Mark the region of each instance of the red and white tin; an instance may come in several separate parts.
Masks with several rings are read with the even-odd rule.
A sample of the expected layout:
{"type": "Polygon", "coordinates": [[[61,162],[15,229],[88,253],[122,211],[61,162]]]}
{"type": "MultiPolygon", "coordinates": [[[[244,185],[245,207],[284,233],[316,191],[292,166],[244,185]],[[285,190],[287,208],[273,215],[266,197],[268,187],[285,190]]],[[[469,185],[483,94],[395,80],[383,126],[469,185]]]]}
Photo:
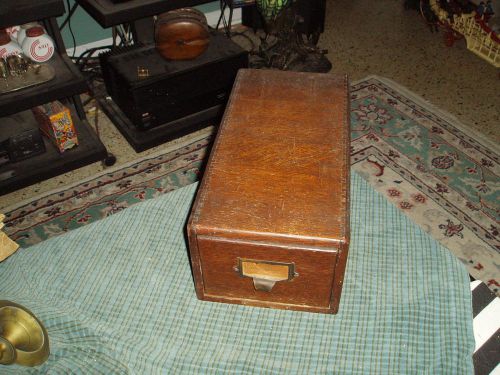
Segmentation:
{"type": "Polygon", "coordinates": [[[0,30],[0,58],[6,59],[8,56],[20,54],[22,53],[21,47],[14,41],[11,40],[10,37],[5,29],[1,29],[3,30],[0,30]]]}
{"type": "Polygon", "coordinates": [[[16,40],[17,42],[21,47],[23,42],[26,37],[26,31],[31,28],[34,27],[38,26],[43,27],[37,22],[29,22],[31,23],[27,23],[20,26],[18,32],[14,35],[16,35],[16,40]]]}
{"type": "Polygon", "coordinates": [[[26,37],[22,44],[22,48],[24,55],[28,57],[33,61],[39,63],[46,62],[53,56],[54,52],[54,43],[52,39],[45,33],[44,29],[40,26],[36,26],[26,30],[26,37]]]}

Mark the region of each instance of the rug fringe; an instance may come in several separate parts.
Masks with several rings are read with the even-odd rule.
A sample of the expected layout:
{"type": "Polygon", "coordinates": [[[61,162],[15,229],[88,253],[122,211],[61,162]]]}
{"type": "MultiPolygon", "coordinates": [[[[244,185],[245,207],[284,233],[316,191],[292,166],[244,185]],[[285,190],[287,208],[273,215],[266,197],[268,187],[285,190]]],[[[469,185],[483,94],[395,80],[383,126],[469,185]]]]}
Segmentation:
{"type": "Polygon", "coordinates": [[[448,112],[437,107],[430,102],[404,86],[396,82],[389,78],[376,75],[369,75],[369,76],[351,83],[354,85],[372,79],[374,79],[392,88],[408,97],[420,106],[425,107],[448,122],[461,131],[493,151],[498,154],[500,154],[500,145],[490,140],[483,134],[460,121],[456,116],[448,112]]]}

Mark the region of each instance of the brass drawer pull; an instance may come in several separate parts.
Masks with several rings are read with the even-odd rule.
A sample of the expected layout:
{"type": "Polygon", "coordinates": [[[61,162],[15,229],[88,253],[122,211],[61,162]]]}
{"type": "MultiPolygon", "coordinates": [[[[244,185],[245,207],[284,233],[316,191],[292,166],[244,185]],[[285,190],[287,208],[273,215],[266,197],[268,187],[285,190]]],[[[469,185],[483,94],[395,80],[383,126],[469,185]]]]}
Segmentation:
{"type": "Polygon", "coordinates": [[[270,292],[277,281],[290,281],[299,275],[295,271],[295,263],[286,263],[267,261],[244,259],[238,258],[238,264],[235,268],[235,271],[242,277],[248,277],[253,279],[254,286],[256,290],[270,292]]]}

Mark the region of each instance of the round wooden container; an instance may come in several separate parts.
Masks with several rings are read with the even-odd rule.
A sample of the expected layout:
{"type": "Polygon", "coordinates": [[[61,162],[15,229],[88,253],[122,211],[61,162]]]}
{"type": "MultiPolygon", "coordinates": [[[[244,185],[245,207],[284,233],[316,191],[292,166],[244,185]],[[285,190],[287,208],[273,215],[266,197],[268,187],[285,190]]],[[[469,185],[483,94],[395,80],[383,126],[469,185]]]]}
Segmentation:
{"type": "Polygon", "coordinates": [[[155,25],[155,41],[156,47],[159,52],[164,58],[172,60],[184,60],[193,59],[200,55],[207,49],[210,39],[206,17],[203,13],[193,8],[182,8],[161,14],[157,18],[155,25]]]}

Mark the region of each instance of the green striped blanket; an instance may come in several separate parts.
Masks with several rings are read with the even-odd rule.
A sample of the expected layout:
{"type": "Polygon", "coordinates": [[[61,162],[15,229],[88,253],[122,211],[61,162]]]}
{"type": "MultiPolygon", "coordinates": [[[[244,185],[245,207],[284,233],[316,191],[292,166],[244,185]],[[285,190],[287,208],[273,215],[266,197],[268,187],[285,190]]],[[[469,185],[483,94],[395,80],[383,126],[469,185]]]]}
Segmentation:
{"type": "Polygon", "coordinates": [[[15,366],[0,366],[0,374],[46,373],[51,374],[239,374],[469,374],[473,373],[471,357],[474,348],[469,282],[467,272],[459,261],[410,221],[358,176],[353,173],[351,220],[352,240],[339,315],[327,315],[266,309],[198,301],[195,295],[183,231],[197,185],[192,185],[134,206],[103,220],[20,251],[0,265],[0,299],[8,299],[24,305],[35,313],[46,326],[50,336],[51,352],[49,360],[40,367],[32,369],[15,366]]]}

